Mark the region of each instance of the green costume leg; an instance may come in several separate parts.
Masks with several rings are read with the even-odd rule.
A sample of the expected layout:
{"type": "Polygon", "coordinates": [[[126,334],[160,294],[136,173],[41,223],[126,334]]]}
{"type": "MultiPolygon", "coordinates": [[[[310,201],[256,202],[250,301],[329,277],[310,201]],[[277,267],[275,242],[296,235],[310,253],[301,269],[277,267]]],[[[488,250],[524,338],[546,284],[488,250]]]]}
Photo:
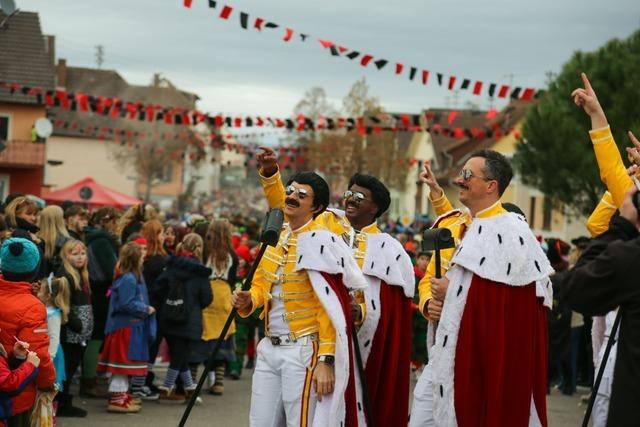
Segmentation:
{"type": "Polygon", "coordinates": [[[97,367],[98,359],[102,342],[101,340],[92,340],[88,341],[83,360],[82,369],[82,377],[86,379],[91,379],[96,378],[97,374],[97,367]]]}

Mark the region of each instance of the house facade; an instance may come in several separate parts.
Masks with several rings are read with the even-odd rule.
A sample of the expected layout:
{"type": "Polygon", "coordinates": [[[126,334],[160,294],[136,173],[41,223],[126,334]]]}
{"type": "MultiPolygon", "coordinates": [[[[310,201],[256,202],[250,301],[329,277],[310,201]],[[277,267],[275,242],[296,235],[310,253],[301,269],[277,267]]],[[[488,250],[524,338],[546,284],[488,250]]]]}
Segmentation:
{"type": "MultiPolygon", "coordinates": [[[[184,152],[189,145],[192,133],[188,126],[169,125],[157,120],[151,122],[111,116],[92,111],[80,111],[54,106],[49,112],[55,130],[47,145],[47,156],[48,162],[46,180],[50,188],[57,189],[70,185],[85,177],[90,176],[100,183],[125,194],[165,205],[171,205],[184,190],[184,152]]],[[[156,74],[149,86],[130,85],[117,71],[67,66],[65,59],[59,59],[56,69],[57,86],[69,92],[82,93],[148,104],[190,109],[194,109],[197,96],[177,89],[169,82],[156,74]]]]}
{"type": "MultiPolygon", "coordinates": [[[[46,118],[46,108],[42,94],[54,88],[53,57],[53,39],[43,35],[38,14],[30,12],[19,12],[8,19],[0,30],[0,199],[4,199],[10,192],[19,192],[39,196],[43,193],[46,144],[39,138],[35,137],[34,127],[37,120],[46,118]]],[[[7,18],[1,11],[0,22],[7,18]]]]}
{"type": "MultiPolygon", "coordinates": [[[[478,128],[490,128],[498,123],[500,129],[510,131],[482,138],[459,138],[442,132],[432,133],[435,155],[433,160],[435,173],[445,192],[454,207],[461,206],[458,197],[458,190],[453,181],[472,152],[481,149],[490,149],[500,152],[510,159],[513,157],[525,117],[529,103],[522,101],[512,101],[502,111],[496,112],[460,110],[438,110],[434,116],[434,122],[430,123],[432,129],[437,124],[453,128],[458,127],[463,129],[478,128]]],[[[580,236],[588,235],[586,228],[586,218],[573,215],[564,207],[554,206],[550,198],[538,190],[525,185],[514,170],[515,174],[501,201],[516,204],[525,214],[534,233],[546,237],[556,237],[567,241],[580,236]]],[[[429,213],[432,219],[435,215],[433,207],[429,205],[429,213]]]]}

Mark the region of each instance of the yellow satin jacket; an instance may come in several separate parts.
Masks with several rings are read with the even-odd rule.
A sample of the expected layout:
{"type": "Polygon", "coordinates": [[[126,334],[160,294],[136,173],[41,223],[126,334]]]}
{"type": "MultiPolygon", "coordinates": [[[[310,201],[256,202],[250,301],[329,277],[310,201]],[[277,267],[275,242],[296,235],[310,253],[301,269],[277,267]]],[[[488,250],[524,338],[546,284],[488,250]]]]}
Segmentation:
{"type": "MultiPolygon", "coordinates": [[[[350,224],[347,218],[339,215],[331,211],[326,211],[315,217],[314,222],[323,228],[328,230],[342,237],[347,244],[354,249],[354,255],[359,268],[362,269],[367,246],[367,238],[369,234],[379,234],[381,231],[375,222],[363,228],[360,232],[356,232],[350,224]]],[[[279,170],[270,177],[265,177],[260,172],[260,179],[268,202],[269,208],[283,208],[285,199],[285,190],[279,170]]],[[[364,301],[364,295],[363,291],[355,291],[354,296],[361,309],[363,322],[366,315],[366,305],[364,301]]]]}
{"type": "Polygon", "coordinates": [[[315,293],[306,270],[295,271],[296,261],[297,236],[301,233],[321,229],[324,229],[313,221],[311,221],[304,226],[297,230],[292,230],[287,226],[283,229],[277,246],[268,248],[259,264],[252,282],[250,291],[252,300],[252,308],[245,310],[239,310],[240,316],[247,317],[260,307],[266,307],[260,317],[265,319],[265,333],[269,334],[268,310],[272,297],[271,290],[274,283],[280,281],[282,293],[278,296],[283,301],[285,312],[283,316],[291,332],[289,337],[294,340],[313,333],[318,333],[319,339],[319,355],[334,355],[336,333],[331,321],[315,293]]]}
{"type": "MultiPolygon", "coordinates": [[[[471,215],[467,212],[460,210],[455,210],[446,196],[443,191],[442,196],[435,200],[430,198],[436,213],[439,217],[434,224],[433,228],[446,228],[450,230],[455,243],[455,247],[450,249],[445,249],[441,251],[441,270],[442,277],[448,271],[451,259],[457,247],[464,236],[464,233],[471,223],[472,219],[471,215]]],[[[432,297],[430,278],[436,275],[435,256],[433,256],[428,265],[425,274],[418,284],[419,298],[419,308],[421,313],[427,318],[429,317],[425,311],[426,304],[432,297]]],[[[502,206],[500,200],[490,207],[477,213],[476,217],[481,218],[487,218],[508,212],[502,206]]]]}
{"type": "Polygon", "coordinates": [[[605,232],[608,228],[611,217],[623,202],[625,193],[634,185],[632,180],[627,174],[623,161],[617,146],[613,137],[609,126],[604,128],[592,130],[589,133],[592,142],[602,181],[608,190],[604,195],[590,216],[587,223],[587,228],[592,236],[595,237],[605,232]]]}

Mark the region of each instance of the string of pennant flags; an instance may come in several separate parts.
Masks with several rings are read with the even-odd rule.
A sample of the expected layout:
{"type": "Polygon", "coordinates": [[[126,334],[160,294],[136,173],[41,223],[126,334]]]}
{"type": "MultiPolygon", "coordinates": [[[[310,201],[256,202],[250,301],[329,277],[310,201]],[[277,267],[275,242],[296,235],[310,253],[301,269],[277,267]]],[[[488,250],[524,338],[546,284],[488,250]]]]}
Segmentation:
{"type": "MultiPolygon", "coordinates": [[[[304,132],[324,130],[356,130],[362,135],[380,134],[387,131],[396,132],[426,132],[456,138],[481,139],[508,134],[511,130],[503,128],[501,123],[490,123],[497,114],[495,108],[486,113],[487,126],[469,128],[455,126],[455,119],[459,113],[455,111],[444,113],[427,111],[421,114],[391,114],[387,113],[358,117],[321,117],[314,119],[300,114],[294,118],[279,118],[256,116],[230,116],[206,114],[196,110],[123,100],[116,97],[108,97],[77,92],[69,92],[63,89],[47,89],[0,81],[0,89],[5,88],[12,94],[19,93],[35,97],[38,103],[43,103],[49,107],[58,107],[65,110],[96,114],[113,119],[126,119],[147,122],[162,122],[168,125],[187,126],[205,123],[212,127],[239,130],[239,128],[255,128],[304,132]]],[[[95,133],[100,129],[96,126],[95,133]]]]}
{"type": "MultiPolygon", "coordinates": [[[[92,126],[81,126],[74,122],[56,119],[53,123],[54,128],[72,129],[83,135],[90,136],[103,140],[113,139],[113,143],[129,149],[139,149],[146,155],[150,156],[167,154],[173,160],[180,160],[201,161],[205,159],[205,153],[201,150],[192,151],[180,147],[172,150],[143,143],[139,138],[145,138],[152,133],[157,135],[157,132],[141,132],[125,130],[114,128],[99,128],[92,126]]],[[[230,135],[221,135],[211,133],[209,145],[213,148],[246,155],[244,167],[257,167],[256,155],[261,152],[260,145],[255,143],[247,144],[230,143],[223,140],[232,136],[230,135]]],[[[300,146],[276,146],[272,147],[277,153],[279,166],[285,170],[298,169],[303,167],[309,160],[309,153],[312,148],[306,145],[300,146]]],[[[190,145],[195,145],[199,148],[204,148],[206,142],[201,138],[189,138],[185,131],[181,133],[164,133],[164,137],[184,140],[190,145]]],[[[398,166],[415,166],[419,161],[414,157],[396,160],[398,166]]],[[[210,160],[214,162],[218,161],[213,155],[210,160]]]]}
{"type": "MultiPolygon", "coordinates": [[[[280,25],[261,17],[252,18],[250,14],[225,4],[218,7],[217,0],[208,0],[208,8],[219,10],[218,18],[227,21],[237,14],[239,27],[245,30],[252,29],[260,32],[264,29],[282,31],[282,42],[289,43],[295,40],[304,43],[314,40],[333,57],[343,57],[365,68],[372,64],[377,70],[381,70],[389,66],[395,76],[403,76],[412,81],[419,81],[426,87],[434,74],[438,87],[444,87],[451,91],[466,91],[474,96],[487,95],[491,97],[530,100],[541,96],[544,91],[530,87],[515,86],[499,83],[461,77],[451,74],[450,75],[439,72],[434,73],[425,68],[408,65],[402,62],[395,62],[363,51],[349,48],[342,44],[323,38],[316,38],[305,32],[297,31],[290,27],[280,25]]],[[[191,8],[194,0],[183,0],[184,8],[191,8]]]]}
{"type": "MultiPolygon", "coordinates": [[[[236,139],[238,135],[212,133],[208,135],[209,141],[205,141],[200,134],[190,134],[185,131],[176,133],[172,132],[161,132],[153,131],[149,132],[128,130],[116,128],[100,127],[91,125],[83,126],[76,122],[57,119],[53,121],[54,128],[74,131],[82,135],[105,141],[113,141],[113,143],[129,149],[140,149],[144,154],[152,156],[168,154],[173,160],[188,159],[192,161],[202,161],[205,157],[204,147],[208,143],[211,148],[246,155],[247,159],[244,166],[255,165],[255,157],[261,150],[258,143],[247,144],[240,144],[236,142],[228,142],[227,139],[236,139]],[[194,151],[183,148],[168,149],[164,147],[158,147],[147,143],[159,139],[170,139],[184,141],[187,145],[194,146],[200,149],[194,151]]],[[[295,163],[299,165],[306,163],[309,146],[277,146],[272,148],[279,154],[279,161],[283,168],[291,167],[295,163]]],[[[215,162],[216,158],[212,156],[211,161],[215,162]]]]}

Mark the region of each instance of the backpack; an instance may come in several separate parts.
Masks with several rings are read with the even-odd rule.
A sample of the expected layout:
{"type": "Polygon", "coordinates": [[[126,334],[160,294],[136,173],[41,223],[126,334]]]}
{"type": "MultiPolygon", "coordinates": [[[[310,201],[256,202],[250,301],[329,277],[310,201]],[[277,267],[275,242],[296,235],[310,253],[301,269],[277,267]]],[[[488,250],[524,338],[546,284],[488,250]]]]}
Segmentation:
{"type": "Polygon", "coordinates": [[[108,279],[106,275],[102,269],[93,250],[92,246],[88,246],[87,253],[88,262],[87,263],[88,271],[90,280],[97,283],[107,281],[108,279]]]}
{"type": "Polygon", "coordinates": [[[185,302],[184,289],[184,284],[178,280],[170,282],[169,290],[164,305],[164,313],[166,321],[175,324],[181,324],[187,322],[187,310],[185,302]]]}

